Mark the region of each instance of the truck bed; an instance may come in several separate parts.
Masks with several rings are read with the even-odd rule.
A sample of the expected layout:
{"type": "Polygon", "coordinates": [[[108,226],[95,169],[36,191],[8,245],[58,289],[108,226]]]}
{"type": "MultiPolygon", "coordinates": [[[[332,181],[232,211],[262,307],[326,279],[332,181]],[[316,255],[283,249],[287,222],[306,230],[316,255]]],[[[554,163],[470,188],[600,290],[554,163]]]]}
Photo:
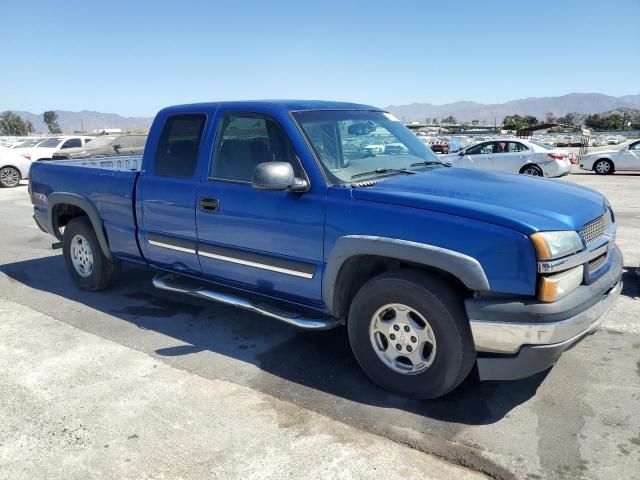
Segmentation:
{"type": "Polygon", "coordinates": [[[46,162],[50,164],[58,164],[89,167],[90,168],[96,168],[123,171],[141,171],[142,155],[138,155],[136,156],[102,157],[103,158],[87,158],[72,160],[57,160],[46,162]]]}
{"type": "MultiPolygon", "coordinates": [[[[135,195],[137,179],[140,171],[142,156],[91,158],[84,159],[37,162],[32,163],[30,174],[30,186],[33,198],[41,194],[48,198],[53,194],[68,194],[82,197],[95,208],[103,222],[103,227],[111,252],[117,257],[132,261],[143,261],[136,240],[137,234],[135,210],[135,195]]],[[[41,222],[48,223],[50,202],[37,203],[34,199],[35,214],[41,222]]]]}

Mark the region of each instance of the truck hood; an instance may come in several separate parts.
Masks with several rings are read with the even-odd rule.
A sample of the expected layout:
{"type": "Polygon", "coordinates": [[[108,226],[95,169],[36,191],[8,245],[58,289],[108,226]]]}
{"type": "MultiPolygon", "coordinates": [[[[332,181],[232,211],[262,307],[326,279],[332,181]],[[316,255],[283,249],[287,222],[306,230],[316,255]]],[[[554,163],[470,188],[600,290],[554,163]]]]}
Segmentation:
{"type": "Polygon", "coordinates": [[[594,190],[561,180],[552,180],[515,174],[490,172],[460,168],[438,168],[411,175],[400,175],[388,178],[370,187],[352,189],[352,195],[354,199],[398,205],[440,212],[473,219],[506,227],[527,235],[538,231],[561,230],[578,230],[587,223],[604,213],[608,204],[604,196],[594,190]]]}

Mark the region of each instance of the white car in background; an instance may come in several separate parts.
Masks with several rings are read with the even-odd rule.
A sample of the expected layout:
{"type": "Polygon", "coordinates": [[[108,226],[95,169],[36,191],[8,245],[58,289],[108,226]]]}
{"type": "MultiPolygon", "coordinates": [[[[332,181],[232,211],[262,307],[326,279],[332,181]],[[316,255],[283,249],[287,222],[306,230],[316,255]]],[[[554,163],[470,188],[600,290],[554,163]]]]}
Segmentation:
{"type": "Polygon", "coordinates": [[[12,188],[19,185],[20,180],[28,178],[29,171],[32,161],[28,159],[13,149],[8,149],[0,151],[0,187],[5,188],[12,188]]]}
{"type": "Polygon", "coordinates": [[[453,167],[479,169],[517,173],[535,176],[556,177],[567,175],[572,170],[568,152],[543,143],[516,138],[498,138],[479,143],[462,150],[459,154],[445,156],[447,160],[453,167]]]}
{"type": "Polygon", "coordinates": [[[50,159],[54,152],[62,149],[84,147],[88,142],[94,138],[90,136],[58,136],[47,138],[41,141],[34,146],[30,147],[15,148],[14,150],[30,160],[35,161],[42,159],[50,159]]]}
{"type": "Polygon", "coordinates": [[[584,155],[580,160],[580,168],[584,170],[593,171],[597,174],[611,174],[617,171],[640,170],[640,140],[623,145],[617,149],[594,152],[584,155]]]}

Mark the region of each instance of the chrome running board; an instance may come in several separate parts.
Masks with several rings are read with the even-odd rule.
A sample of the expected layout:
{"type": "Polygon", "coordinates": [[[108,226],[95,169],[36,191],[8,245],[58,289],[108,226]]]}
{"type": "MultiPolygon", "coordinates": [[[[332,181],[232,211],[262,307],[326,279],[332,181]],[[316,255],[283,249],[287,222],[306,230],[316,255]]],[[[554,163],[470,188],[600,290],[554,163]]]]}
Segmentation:
{"type": "Polygon", "coordinates": [[[162,290],[186,294],[200,298],[217,302],[229,305],[266,316],[283,322],[301,329],[319,331],[332,329],[343,323],[340,320],[333,317],[317,318],[306,318],[297,313],[280,310],[269,305],[263,304],[256,304],[247,299],[233,295],[219,292],[201,287],[190,287],[185,284],[181,285],[180,281],[173,275],[158,275],[154,277],[152,282],[155,287],[162,290]]]}

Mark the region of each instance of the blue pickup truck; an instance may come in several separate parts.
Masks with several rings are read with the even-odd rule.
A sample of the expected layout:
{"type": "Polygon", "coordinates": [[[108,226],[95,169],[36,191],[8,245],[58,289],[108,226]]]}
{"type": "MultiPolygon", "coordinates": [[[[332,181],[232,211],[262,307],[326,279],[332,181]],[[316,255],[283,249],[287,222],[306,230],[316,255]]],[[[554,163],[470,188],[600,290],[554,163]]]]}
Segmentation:
{"type": "Polygon", "coordinates": [[[563,352],[597,328],[620,293],[623,261],[615,242],[616,227],[613,210],[598,192],[566,182],[448,167],[392,115],[374,107],[347,103],[308,101],[251,101],[192,104],[162,109],[154,119],[143,157],[34,163],[29,188],[37,226],[60,240],[69,274],[80,289],[101,290],[112,284],[122,263],[143,264],[157,271],[152,283],[158,288],[237,306],[306,330],[321,330],[345,325],[355,357],[368,376],[387,390],[418,398],[435,398],[455,389],[476,366],[479,378],[508,380],[525,377],[551,367],[563,352]],[[366,149],[372,144],[405,146],[371,156],[366,149]]]}

